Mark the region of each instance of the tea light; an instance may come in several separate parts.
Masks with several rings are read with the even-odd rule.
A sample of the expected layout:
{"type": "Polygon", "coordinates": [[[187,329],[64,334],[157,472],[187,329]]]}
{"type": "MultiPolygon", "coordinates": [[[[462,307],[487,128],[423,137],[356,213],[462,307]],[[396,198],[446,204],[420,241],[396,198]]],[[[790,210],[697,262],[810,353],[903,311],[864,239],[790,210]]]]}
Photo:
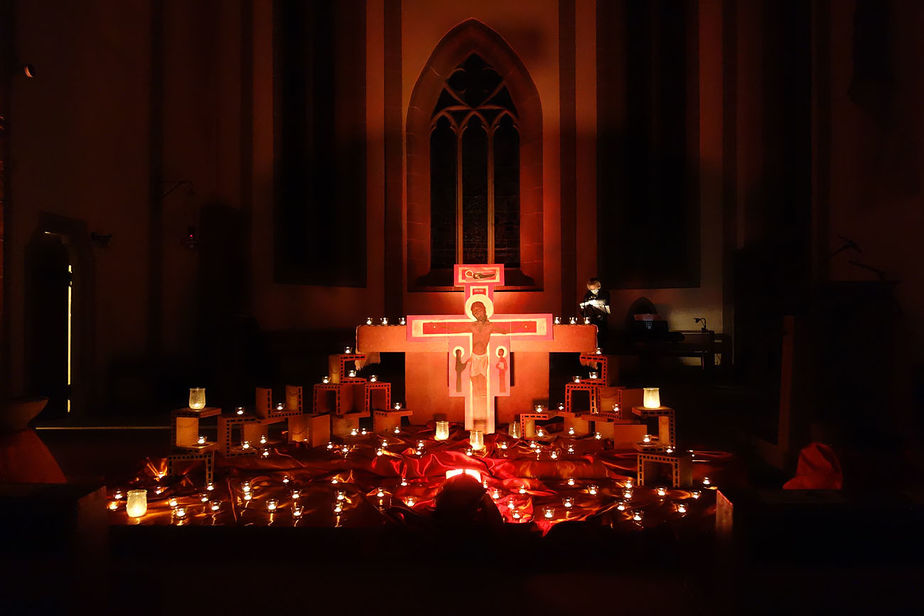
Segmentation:
{"type": "Polygon", "coordinates": [[[581,377],[576,375],[573,378],[573,382],[576,383],[580,383],[581,381],[581,377]]]}
{"type": "Polygon", "coordinates": [[[633,516],[633,520],[637,522],[641,522],[642,520],[642,513],[639,511],[635,511],[633,516]]]}
{"type": "Polygon", "coordinates": [[[414,497],[410,496],[405,498],[405,503],[408,507],[412,507],[415,505],[416,501],[414,497]]]}
{"type": "Polygon", "coordinates": [[[624,511],[626,509],[626,505],[625,502],[621,501],[617,504],[616,508],[620,511],[624,511]]]}
{"type": "Polygon", "coordinates": [[[345,500],[345,492],[339,489],[336,493],[336,500],[340,501],[345,500]]]}
{"type": "Polygon", "coordinates": [[[300,490],[296,489],[291,491],[291,498],[294,500],[299,498],[300,496],[300,490]]]}
{"type": "Polygon", "coordinates": [[[329,441],[327,445],[327,449],[330,450],[331,450],[335,447],[334,446],[333,442],[329,441]]]}
{"type": "Polygon", "coordinates": [[[600,355],[602,354],[602,349],[599,347],[598,346],[595,350],[595,354],[600,355]]]}
{"type": "Polygon", "coordinates": [[[349,452],[349,447],[346,445],[345,445],[341,447],[341,451],[342,455],[347,456],[349,452]]]}
{"type": "Polygon", "coordinates": [[[206,490],[209,491],[213,491],[215,488],[213,482],[208,482],[206,485],[206,490]]]}
{"type": "Polygon", "coordinates": [[[331,483],[332,485],[336,485],[339,483],[339,479],[335,476],[331,478],[331,483]]]}
{"type": "Polygon", "coordinates": [[[702,482],[703,486],[708,488],[712,486],[712,482],[708,476],[704,477],[702,482]]]}
{"type": "Polygon", "coordinates": [[[651,388],[643,388],[643,407],[651,409],[660,407],[660,403],[659,388],[653,387],[651,388]]]}
{"type": "Polygon", "coordinates": [[[146,513],[147,507],[147,490],[141,489],[137,489],[135,490],[129,490],[127,494],[126,512],[129,517],[136,518],[140,518],[146,513]]]}
{"type": "Polygon", "coordinates": [[[624,484],[624,487],[627,489],[632,489],[633,487],[633,483],[631,479],[627,479],[624,484]]]}
{"type": "Polygon", "coordinates": [[[267,458],[270,456],[270,452],[268,448],[267,450],[266,448],[262,450],[261,454],[263,458],[267,458]]]}
{"type": "Polygon", "coordinates": [[[352,347],[348,346],[346,346],[344,350],[345,354],[352,354],[352,347]]]}
{"type": "Polygon", "coordinates": [[[549,519],[553,518],[554,514],[554,509],[551,507],[545,507],[544,512],[544,518],[549,519]]]}
{"type": "Polygon", "coordinates": [[[502,450],[506,450],[508,449],[508,445],[506,441],[502,441],[499,445],[499,448],[502,450]]]}
{"type": "Polygon", "coordinates": [[[550,458],[553,460],[557,460],[559,456],[558,452],[557,450],[553,450],[550,454],[550,458]]]}
{"type": "Polygon", "coordinates": [[[513,498],[509,498],[507,504],[508,509],[511,510],[515,509],[515,503],[513,498]]]}
{"type": "Polygon", "coordinates": [[[624,498],[627,499],[631,499],[633,495],[633,491],[630,489],[625,489],[623,493],[624,498]]]}
{"type": "Polygon", "coordinates": [[[572,325],[577,324],[578,320],[577,321],[577,317],[572,316],[571,318],[570,316],[569,323],[572,325]]]}
{"type": "Polygon", "coordinates": [[[400,317],[398,322],[400,323],[398,324],[403,326],[406,325],[406,318],[404,317],[400,317]]]}
{"type": "Polygon", "coordinates": [[[526,494],[527,490],[525,486],[521,486],[518,490],[519,494],[523,495],[526,494]]]}
{"type": "Polygon", "coordinates": [[[379,498],[383,498],[385,496],[385,492],[383,488],[379,487],[377,490],[377,494],[376,494],[379,498]]]}
{"type": "Polygon", "coordinates": [[[388,318],[386,317],[382,317],[381,320],[381,324],[384,325],[388,325],[388,318]]]}
{"type": "Polygon", "coordinates": [[[588,486],[588,493],[592,495],[597,495],[598,491],[598,486],[594,484],[592,484],[588,486]]]}
{"type": "Polygon", "coordinates": [[[618,413],[620,413],[620,405],[618,402],[613,404],[613,412],[618,413]]]}
{"type": "Polygon", "coordinates": [[[189,388],[189,401],[188,399],[189,408],[195,410],[202,410],[206,405],[206,392],[205,388],[199,387],[189,388]]]}
{"type": "Polygon", "coordinates": [[[272,512],[276,510],[278,505],[277,501],[274,499],[269,499],[266,503],[266,507],[269,512],[272,512]]]}
{"type": "Polygon", "coordinates": [[[175,509],[174,513],[177,519],[184,519],[186,516],[186,509],[182,507],[179,507],[175,509]]]}
{"type": "Polygon", "coordinates": [[[252,498],[252,493],[250,492],[244,492],[242,496],[243,500],[248,502],[253,499],[252,498]]]}
{"type": "Polygon", "coordinates": [[[536,449],[538,446],[536,442],[534,441],[530,441],[529,445],[531,449],[536,449]]]}
{"type": "Polygon", "coordinates": [[[535,412],[539,413],[543,412],[543,406],[540,404],[536,404],[535,407],[535,412]]]}
{"type": "Polygon", "coordinates": [[[355,378],[357,375],[357,371],[354,369],[350,369],[348,372],[348,377],[351,378],[355,378]]]}
{"type": "Polygon", "coordinates": [[[334,504],[333,509],[334,514],[338,514],[342,512],[342,506],[339,502],[334,504]]]}
{"type": "Polygon", "coordinates": [[[677,512],[681,514],[685,514],[687,512],[687,508],[685,504],[683,503],[678,503],[676,507],[677,512]]]}
{"type": "Polygon", "coordinates": [[[537,436],[540,437],[544,437],[545,435],[545,433],[543,429],[542,428],[538,428],[537,431],[537,436]]]}
{"type": "Polygon", "coordinates": [[[197,444],[201,446],[206,444],[206,437],[204,436],[199,436],[197,440],[197,444]]]}
{"type": "Polygon", "coordinates": [[[200,495],[200,501],[201,503],[205,503],[208,502],[209,498],[207,494],[204,493],[200,495]]]}
{"type": "Polygon", "coordinates": [[[652,440],[652,435],[648,434],[645,434],[643,438],[643,442],[646,443],[650,443],[652,440]]]}
{"type": "Polygon", "coordinates": [[[117,510],[119,506],[119,502],[115,500],[108,502],[108,509],[111,511],[115,511],[117,510]]]}
{"type": "Polygon", "coordinates": [[[243,415],[245,412],[245,407],[239,406],[240,407],[236,407],[235,411],[237,416],[243,415]]]}
{"type": "Polygon", "coordinates": [[[598,430],[597,432],[595,432],[594,437],[596,440],[600,440],[602,439],[602,435],[598,430]]]}
{"type": "Polygon", "coordinates": [[[423,449],[425,445],[425,442],[422,440],[418,440],[417,444],[417,448],[419,449],[423,449]]]}
{"type": "Polygon", "coordinates": [[[575,452],[574,446],[569,444],[567,449],[567,453],[570,454],[574,454],[575,452]]]}
{"type": "Polygon", "coordinates": [[[394,409],[397,410],[401,410],[402,406],[401,402],[396,402],[394,405],[394,409]]]}
{"type": "Polygon", "coordinates": [[[350,434],[352,436],[358,436],[359,432],[357,428],[352,428],[350,434]]]}
{"type": "Polygon", "coordinates": [[[165,490],[165,488],[161,486],[157,486],[159,487],[155,488],[155,494],[158,495],[162,494],[165,490]]]}
{"type": "Polygon", "coordinates": [[[672,454],[674,450],[672,447],[668,447],[665,451],[665,453],[670,454],[672,454]]]}
{"type": "Polygon", "coordinates": [[[123,494],[122,490],[117,489],[113,494],[113,498],[119,500],[123,499],[123,494]]]}
{"type": "Polygon", "coordinates": [[[583,320],[585,325],[591,323],[591,321],[590,317],[584,317],[584,319],[583,320]]]}
{"type": "Polygon", "coordinates": [[[374,383],[377,382],[377,375],[373,374],[369,376],[369,381],[374,383]]]}
{"type": "Polygon", "coordinates": [[[408,484],[406,478],[402,477],[400,484],[402,487],[406,487],[408,484]]]}
{"type": "Polygon", "coordinates": [[[393,431],[394,434],[400,434],[401,428],[400,430],[400,426],[395,426],[394,430],[393,431]]]}
{"type": "Polygon", "coordinates": [[[559,403],[558,405],[558,409],[559,411],[563,411],[565,408],[565,407],[564,403],[559,403]]]}
{"type": "Polygon", "coordinates": [[[557,325],[557,324],[561,324],[561,317],[559,316],[555,316],[553,320],[553,323],[557,325]]]}
{"type": "Polygon", "coordinates": [[[330,382],[330,378],[329,376],[325,376],[323,377],[322,378],[322,383],[327,384],[330,382]]]}
{"type": "Polygon", "coordinates": [[[260,443],[261,445],[265,445],[267,443],[267,439],[266,435],[261,435],[260,439],[260,443]]]}
{"type": "Polygon", "coordinates": [[[220,510],[221,506],[221,502],[218,500],[213,500],[212,502],[211,500],[209,505],[212,512],[217,512],[220,510]]]}
{"type": "Polygon", "coordinates": [[[563,506],[566,508],[572,508],[573,504],[573,498],[571,497],[567,497],[563,498],[563,506]]]}
{"type": "Polygon", "coordinates": [[[469,456],[473,455],[473,451],[471,447],[469,447],[464,450],[465,455],[469,456]]]}
{"type": "Polygon", "coordinates": [[[575,484],[575,479],[571,477],[569,477],[567,481],[567,485],[570,486],[574,486],[575,484]]]}
{"type": "Polygon", "coordinates": [[[275,406],[275,408],[277,412],[281,412],[285,411],[285,403],[281,402],[277,402],[275,406]]]}
{"type": "Polygon", "coordinates": [[[568,430],[568,434],[569,436],[573,436],[575,433],[575,431],[573,427],[569,427],[568,430]]]}
{"type": "Polygon", "coordinates": [[[302,506],[298,506],[293,508],[292,514],[294,518],[299,518],[301,517],[303,512],[303,508],[302,506]]]}
{"type": "Polygon", "coordinates": [[[470,445],[473,450],[478,451],[484,449],[484,443],[483,432],[478,430],[471,430],[469,436],[469,441],[470,445]]]}
{"type": "Polygon", "coordinates": [[[177,499],[172,497],[168,500],[168,504],[171,508],[175,508],[179,505],[177,499]]]}
{"type": "Polygon", "coordinates": [[[241,447],[243,448],[242,449],[246,450],[250,448],[250,442],[246,440],[244,442],[243,440],[241,447]]]}
{"type": "Polygon", "coordinates": [[[380,447],[376,449],[376,454],[377,456],[381,456],[384,455],[385,451],[382,447],[380,447]]]}
{"type": "Polygon", "coordinates": [[[249,481],[243,481],[241,485],[241,490],[246,493],[251,491],[251,485],[249,481]]]}
{"type": "Polygon", "coordinates": [[[494,488],[492,492],[492,498],[496,500],[500,498],[501,496],[500,490],[498,488],[494,488]]]}
{"type": "Polygon", "coordinates": [[[286,485],[289,483],[290,483],[290,478],[286,475],[285,475],[282,480],[282,482],[285,486],[286,485]]]}
{"type": "Polygon", "coordinates": [[[512,515],[512,518],[515,519],[520,519],[521,517],[521,515],[518,511],[514,511],[512,515]]]}
{"type": "Polygon", "coordinates": [[[701,495],[701,492],[697,490],[695,490],[691,492],[691,495],[693,499],[699,499],[701,495]]]}
{"type": "Polygon", "coordinates": [[[661,497],[665,497],[667,494],[667,489],[664,487],[658,487],[656,490],[658,496],[661,497]]]}
{"type": "Polygon", "coordinates": [[[366,321],[366,325],[371,325],[373,324],[373,320],[372,317],[367,317],[365,323],[366,321]]]}

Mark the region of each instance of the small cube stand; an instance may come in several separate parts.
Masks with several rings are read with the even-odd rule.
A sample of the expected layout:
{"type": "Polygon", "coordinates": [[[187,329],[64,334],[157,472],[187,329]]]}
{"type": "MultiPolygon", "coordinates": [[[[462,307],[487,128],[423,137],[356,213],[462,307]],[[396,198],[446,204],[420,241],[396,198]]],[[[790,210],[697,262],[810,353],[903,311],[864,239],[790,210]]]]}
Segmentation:
{"type": "Polygon", "coordinates": [[[412,411],[403,408],[401,409],[376,409],[372,411],[373,421],[373,432],[380,434],[392,433],[396,427],[400,427],[402,418],[412,416],[412,411]]]}
{"type": "Polygon", "coordinates": [[[567,437],[578,438],[584,437],[589,435],[591,430],[590,426],[594,416],[589,413],[579,413],[564,411],[556,411],[556,415],[564,418],[563,435],[567,437]]]}
{"type": "Polygon", "coordinates": [[[549,413],[545,412],[532,412],[530,413],[522,413],[519,415],[520,431],[521,438],[526,439],[531,439],[536,438],[536,427],[535,422],[538,420],[548,420],[550,417],[549,413]]]}
{"type": "Polygon", "coordinates": [[[581,353],[579,357],[580,364],[594,369],[598,372],[598,379],[604,387],[611,384],[610,380],[611,372],[609,368],[609,358],[607,355],[594,353],[581,353]]]}
{"type": "Polygon", "coordinates": [[[596,413],[600,412],[600,390],[603,382],[599,379],[586,379],[579,382],[571,382],[566,384],[565,391],[565,413],[579,413],[588,410],[592,413],[596,413]],[[572,398],[575,391],[585,391],[589,392],[590,400],[590,409],[575,409],[572,398]]]}
{"type": "Polygon", "coordinates": [[[644,486],[647,478],[651,473],[656,465],[670,465],[672,481],[672,488],[687,487],[692,486],[692,457],[689,453],[681,454],[668,454],[652,452],[639,452],[637,463],[637,477],[639,486],[644,486]]]}
{"type": "Polygon", "coordinates": [[[668,452],[676,448],[675,417],[675,412],[673,408],[663,406],[655,408],[647,408],[643,406],[632,406],[632,414],[644,421],[656,417],[658,424],[658,440],[647,443],[640,441],[636,443],[636,448],[640,451],[659,451],[668,452]]]}
{"type": "Polygon", "coordinates": [[[615,450],[631,450],[638,441],[642,440],[647,430],[647,425],[636,421],[624,419],[618,414],[611,411],[587,416],[593,420],[595,431],[600,433],[602,438],[611,440],[615,450]]]}
{"type": "Polygon", "coordinates": [[[174,472],[175,463],[183,461],[204,461],[205,468],[206,482],[212,482],[214,471],[214,455],[217,447],[217,443],[198,444],[200,420],[205,418],[218,417],[220,422],[221,409],[217,407],[206,407],[202,409],[181,408],[171,412],[171,439],[174,450],[167,456],[167,471],[171,476],[174,472]]]}

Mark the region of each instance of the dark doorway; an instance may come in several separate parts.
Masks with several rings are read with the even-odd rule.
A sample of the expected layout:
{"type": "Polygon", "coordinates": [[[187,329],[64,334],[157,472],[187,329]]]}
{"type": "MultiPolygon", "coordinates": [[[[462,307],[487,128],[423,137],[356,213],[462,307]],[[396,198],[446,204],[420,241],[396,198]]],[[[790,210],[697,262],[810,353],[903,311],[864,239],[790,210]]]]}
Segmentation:
{"type": "Polygon", "coordinates": [[[63,417],[70,411],[72,340],[72,286],[73,272],[69,252],[60,235],[49,232],[41,232],[34,237],[27,250],[26,261],[25,332],[26,386],[28,395],[40,395],[48,398],[48,404],[38,418],[45,420],[63,417]]]}

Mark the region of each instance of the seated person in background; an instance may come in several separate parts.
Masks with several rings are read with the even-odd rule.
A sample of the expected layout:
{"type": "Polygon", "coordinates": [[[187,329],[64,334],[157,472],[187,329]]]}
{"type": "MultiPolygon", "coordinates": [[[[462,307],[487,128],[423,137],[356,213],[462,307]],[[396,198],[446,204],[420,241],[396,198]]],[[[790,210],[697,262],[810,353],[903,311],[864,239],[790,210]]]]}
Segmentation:
{"type": "Polygon", "coordinates": [[[608,336],[608,328],[607,321],[611,310],[610,305],[610,297],[608,291],[602,289],[602,285],[599,279],[593,277],[587,280],[587,291],[580,305],[582,316],[590,319],[590,323],[596,325],[598,329],[597,343],[600,348],[605,349],[608,336]]]}

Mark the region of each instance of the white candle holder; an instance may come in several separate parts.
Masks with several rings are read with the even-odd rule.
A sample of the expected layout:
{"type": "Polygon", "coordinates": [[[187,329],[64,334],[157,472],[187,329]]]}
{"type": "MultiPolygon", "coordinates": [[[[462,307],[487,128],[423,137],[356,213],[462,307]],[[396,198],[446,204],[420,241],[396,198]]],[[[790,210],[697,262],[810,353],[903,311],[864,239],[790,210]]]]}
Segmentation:
{"type": "Polygon", "coordinates": [[[147,510],[147,490],[143,489],[138,489],[134,490],[129,490],[127,494],[126,512],[129,517],[138,518],[144,516],[147,510]]]}
{"type": "Polygon", "coordinates": [[[200,410],[206,407],[206,392],[205,388],[199,387],[189,389],[189,408],[195,410],[200,410]]]}

